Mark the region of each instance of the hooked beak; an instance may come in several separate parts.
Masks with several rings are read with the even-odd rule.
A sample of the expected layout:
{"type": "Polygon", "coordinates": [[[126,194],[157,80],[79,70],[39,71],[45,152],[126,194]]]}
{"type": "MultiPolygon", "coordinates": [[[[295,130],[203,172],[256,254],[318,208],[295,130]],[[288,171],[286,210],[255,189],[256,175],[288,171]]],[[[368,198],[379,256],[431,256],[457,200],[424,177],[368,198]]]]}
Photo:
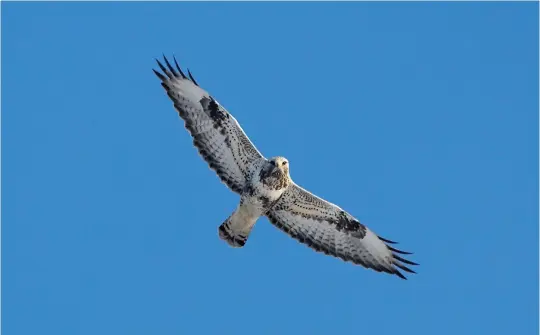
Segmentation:
{"type": "Polygon", "coordinates": [[[281,173],[281,171],[277,165],[273,165],[276,164],[272,162],[268,167],[265,174],[267,178],[271,176],[274,177],[279,177],[281,173]]]}

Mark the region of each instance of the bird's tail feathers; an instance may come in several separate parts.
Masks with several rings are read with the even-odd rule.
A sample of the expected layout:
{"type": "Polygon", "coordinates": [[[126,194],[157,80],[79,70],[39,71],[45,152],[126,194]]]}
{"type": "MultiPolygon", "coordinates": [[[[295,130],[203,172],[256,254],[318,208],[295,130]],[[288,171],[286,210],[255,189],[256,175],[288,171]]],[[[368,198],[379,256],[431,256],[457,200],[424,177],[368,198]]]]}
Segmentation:
{"type": "Polygon", "coordinates": [[[257,218],[251,218],[245,215],[242,215],[241,208],[239,208],[220,225],[218,230],[220,238],[226,242],[232,247],[239,248],[244,246],[255,223],[257,218]]]}

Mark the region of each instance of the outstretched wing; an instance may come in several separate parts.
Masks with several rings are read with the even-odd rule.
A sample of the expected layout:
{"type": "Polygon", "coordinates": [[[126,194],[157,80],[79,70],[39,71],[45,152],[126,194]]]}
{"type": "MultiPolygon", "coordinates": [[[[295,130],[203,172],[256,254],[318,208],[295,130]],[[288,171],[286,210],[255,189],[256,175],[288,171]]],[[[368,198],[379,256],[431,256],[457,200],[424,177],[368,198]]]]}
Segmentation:
{"type": "Polygon", "coordinates": [[[240,193],[245,186],[248,169],[250,163],[263,157],[248,138],[239,124],[234,117],[203,89],[199,87],[188,69],[189,78],[185,75],[174,58],[176,69],[172,67],[168,60],[164,57],[166,67],[157,59],[158,65],[163,73],[153,70],[162,82],[162,85],[173,102],[180,116],[185,122],[185,126],[193,138],[193,143],[204,159],[226,185],[235,192],[240,193]]]}
{"type": "Polygon", "coordinates": [[[403,264],[418,265],[399,256],[398,254],[411,254],[411,253],[400,251],[388,245],[397,243],[378,236],[341,208],[308,192],[296,184],[291,184],[278,201],[267,214],[269,221],[294,238],[317,251],[343,259],[375,270],[397,275],[401,278],[406,279],[399,269],[412,273],[416,273],[403,264]]]}

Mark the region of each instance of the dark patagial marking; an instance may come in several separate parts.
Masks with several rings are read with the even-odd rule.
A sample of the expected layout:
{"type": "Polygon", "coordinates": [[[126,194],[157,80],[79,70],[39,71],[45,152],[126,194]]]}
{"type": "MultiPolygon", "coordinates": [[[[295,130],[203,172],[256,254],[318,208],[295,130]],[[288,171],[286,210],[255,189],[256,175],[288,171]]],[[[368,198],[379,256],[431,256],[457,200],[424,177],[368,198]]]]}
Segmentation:
{"type": "Polygon", "coordinates": [[[210,117],[219,125],[221,125],[221,122],[227,119],[229,115],[219,108],[219,106],[215,100],[211,97],[210,96],[210,101],[208,105],[208,109],[210,113],[210,117]]]}
{"type": "Polygon", "coordinates": [[[366,227],[357,220],[348,216],[344,211],[341,211],[338,218],[335,222],[337,231],[340,231],[351,234],[353,236],[362,239],[366,234],[366,227]]]}

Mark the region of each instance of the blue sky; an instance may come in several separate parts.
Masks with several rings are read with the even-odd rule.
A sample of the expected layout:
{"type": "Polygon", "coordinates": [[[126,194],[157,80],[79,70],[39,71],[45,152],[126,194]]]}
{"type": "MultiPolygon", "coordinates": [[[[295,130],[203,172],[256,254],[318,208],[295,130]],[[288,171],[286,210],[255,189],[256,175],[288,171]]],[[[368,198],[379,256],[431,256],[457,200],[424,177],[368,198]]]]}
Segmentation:
{"type": "Polygon", "coordinates": [[[5,334],[423,334],[538,334],[538,3],[6,3],[2,7],[2,327],[5,334]],[[312,251],[260,219],[244,249],[231,249],[217,237],[217,228],[236,206],[239,197],[227,190],[197,154],[189,137],[152,70],[160,54],[176,55],[183,67],[189,67],[200,84],[232,112],[265,156],[284,155],[290,160],[292,177],[301,185],[349,211],[378,234],[397,241],[422,265],[407,281],[358,267],[312,251]]]}

